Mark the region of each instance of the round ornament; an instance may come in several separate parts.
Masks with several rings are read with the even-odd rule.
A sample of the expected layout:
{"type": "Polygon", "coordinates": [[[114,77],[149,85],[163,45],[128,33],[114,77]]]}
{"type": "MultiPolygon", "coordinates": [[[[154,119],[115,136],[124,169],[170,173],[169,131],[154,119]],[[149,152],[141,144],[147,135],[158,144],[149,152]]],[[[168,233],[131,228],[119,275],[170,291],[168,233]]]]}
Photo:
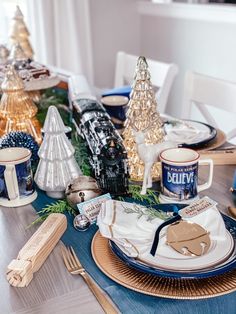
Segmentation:
{"type": "Polygon", "coordinates": [[[39,145],[38,144],[30,134],[24,132],[18,131],[13,131],[3,136],[0,140],[0,149],[4,148],[13,147],[21,147],[28,148],[31,152],[32,154],[31,159],[32,163],[37,163],[39,159],[38,154],[39,145]]]}
{"type": "Polygon", "coordinates": [[[90,227],[91,223],[87,216],[83,214],[81,214],[77,215],[74,219],[73,224],[75,229],[79,231],[85,231],[90,227]]]}
{"type": "Polygon", "coordinates": [[[74,208],[77,209],[76,205],[82,202],[89,200],[98,196],[101,194],[101,190],[98,185],[95,179],[91,177],[87,176],[79,176],[79,177],[75,179],[68,184],[65,192],[68,203],[74,208]]]}

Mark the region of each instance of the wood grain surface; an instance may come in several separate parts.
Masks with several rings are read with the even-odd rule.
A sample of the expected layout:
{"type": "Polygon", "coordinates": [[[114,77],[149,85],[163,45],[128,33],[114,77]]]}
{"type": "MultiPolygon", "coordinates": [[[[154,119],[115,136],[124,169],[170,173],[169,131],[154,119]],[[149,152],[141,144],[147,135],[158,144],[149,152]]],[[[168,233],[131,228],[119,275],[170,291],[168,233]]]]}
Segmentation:
{"type": "MultiPolygon", "coordinates": [[[[80,276],[73,276],[68,273],[62,261],[60,250],[60,242],[55,248],[44,264],[34,276],[33,280],[27,288],[16,288],[9,285],[5,277],[6,268],[9,263],[15,256],[35,231],[38,228],[35,226],[27,228],[37,215],[31,205],[22,207],[12,208],[0,207],[0,286],[0,314],[12,313],[19,314],[34,314],[38,313],[43,314],[57,314],[64,313],[68,314],[81,313],[103,313],[102,309],[80,276]]],[[[219,209],[228,215],[227,207],[233,205],[231,194],[229,190],[233,179],[233,174],[235,170],[235,166],[218,166],[214,168],[214,175],[213,184],[211,188],[203,192],[202,195],[207,195],[217,201],[219,209]]],[[[201,176],[201,182],[207,175],[207,168],[202,166],[200,170],[201,176]]]]}

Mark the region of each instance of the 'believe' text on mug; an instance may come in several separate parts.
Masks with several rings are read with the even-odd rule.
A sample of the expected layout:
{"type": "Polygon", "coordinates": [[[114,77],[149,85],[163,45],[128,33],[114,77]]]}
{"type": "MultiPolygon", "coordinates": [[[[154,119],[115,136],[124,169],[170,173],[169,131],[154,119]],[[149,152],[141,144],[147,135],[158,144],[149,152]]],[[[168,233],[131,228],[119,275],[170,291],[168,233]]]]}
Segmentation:
{"type": "Polygon", "coordinates": [[[161,201],[165,202],[193,200],[197,196],[198,192],[209,187],[211,185],[213,170],[213,165],[212,160],[204,160],[204,164],[205,163],[209,164],[210,168],[209,177],[208,182],[202,185],[198,185],[198,164],[203,162],[199,160],[200,157],[198,153],[190,149],[182,148],[175,148],[171,149],[168,149],[162,152],[160,156],[162,167],[161,192],[161,201]]]}

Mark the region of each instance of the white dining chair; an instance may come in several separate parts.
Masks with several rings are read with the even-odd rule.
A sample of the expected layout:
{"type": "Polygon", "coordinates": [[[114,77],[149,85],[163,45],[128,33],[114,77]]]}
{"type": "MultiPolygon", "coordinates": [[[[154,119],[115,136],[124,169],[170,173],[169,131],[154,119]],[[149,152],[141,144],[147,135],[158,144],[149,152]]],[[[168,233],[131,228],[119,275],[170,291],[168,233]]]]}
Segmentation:
{"type": "MultiPolygon", "coordinates": [[[[191,71],[187,71],[185,76],[184,91],[182,111],[181,117],[188,119],[191,117],[191,111],[194,105],[198,108],[201,113],[208,123],[216,128],[219,128],[219,124],[210,112],[208,106],[217,108],[236,115],[236,83],[231,82],[211,77],[191,71]]],[[[230,140],[236,136],[236,128],[234,128],[226,134],[228,140],[230,140]]]]}
{"type": "MultiPolygon", "coordinates": [[[[158,104],[158,108],[157,108],[159,112],[164,113],[165,111],[167,102],[171,87],[173,83],[174,79],[178,72],[178,68],[176,64],[170,63],[172,64],[157,61],[149,59],[147,59],[150,71],[151,77],[151,81],[154,87],[158,88],[156,95],[158,104]]],[[[133,80],[135,70],[138,58],[138,56],[128,54],[124,52],[120,51],[117,54],[116,61],[115,78],[114,87],[120,87],[127,84],[131,84],[133,80]]]]}

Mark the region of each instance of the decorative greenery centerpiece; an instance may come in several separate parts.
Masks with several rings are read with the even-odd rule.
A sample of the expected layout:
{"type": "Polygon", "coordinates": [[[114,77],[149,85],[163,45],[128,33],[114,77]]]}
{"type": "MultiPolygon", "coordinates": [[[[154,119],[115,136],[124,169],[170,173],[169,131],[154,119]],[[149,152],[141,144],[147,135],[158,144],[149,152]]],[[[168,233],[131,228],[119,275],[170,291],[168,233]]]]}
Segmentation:
{"type": "MultiPolygon", "coordinates": [[[[83,175],[89,176],[93,176],[91,167],[88,160],[89,156],[88,151],[86,144],[82,138],[78,135],[71,121],[71,114],[68,107],[67,91],[56,88],[51,88],[42,92],[40,100],[37,106],[38,110],[36,117],[42,124],[45,120],[48,108],[52,105],[56,106],[60,114],[65,125],[72,128],[72,133],[71,142],[75,149],[75,153],[74,156],[81,170],[83,175]]],[[[52,203],[47,205],[40,211],[37,213],[40,215],[32,224],[39,223],[46,219],[49,214],[54,213],[62,213],[67,212],[73,216],[79,213],[69,205],[65,198],[63,199],[52,203]]],[[[141,187],[142,186],[130,184],[129,189],[130,199],[124,199],[121,197],[117,199],[122,200],[129,201],[135,201],[138,203],[144,204],[149,207],[158,203],[159,203],[157,194],[152,190],[148,189],[146,195],[140,195],[141,187]]]]}

